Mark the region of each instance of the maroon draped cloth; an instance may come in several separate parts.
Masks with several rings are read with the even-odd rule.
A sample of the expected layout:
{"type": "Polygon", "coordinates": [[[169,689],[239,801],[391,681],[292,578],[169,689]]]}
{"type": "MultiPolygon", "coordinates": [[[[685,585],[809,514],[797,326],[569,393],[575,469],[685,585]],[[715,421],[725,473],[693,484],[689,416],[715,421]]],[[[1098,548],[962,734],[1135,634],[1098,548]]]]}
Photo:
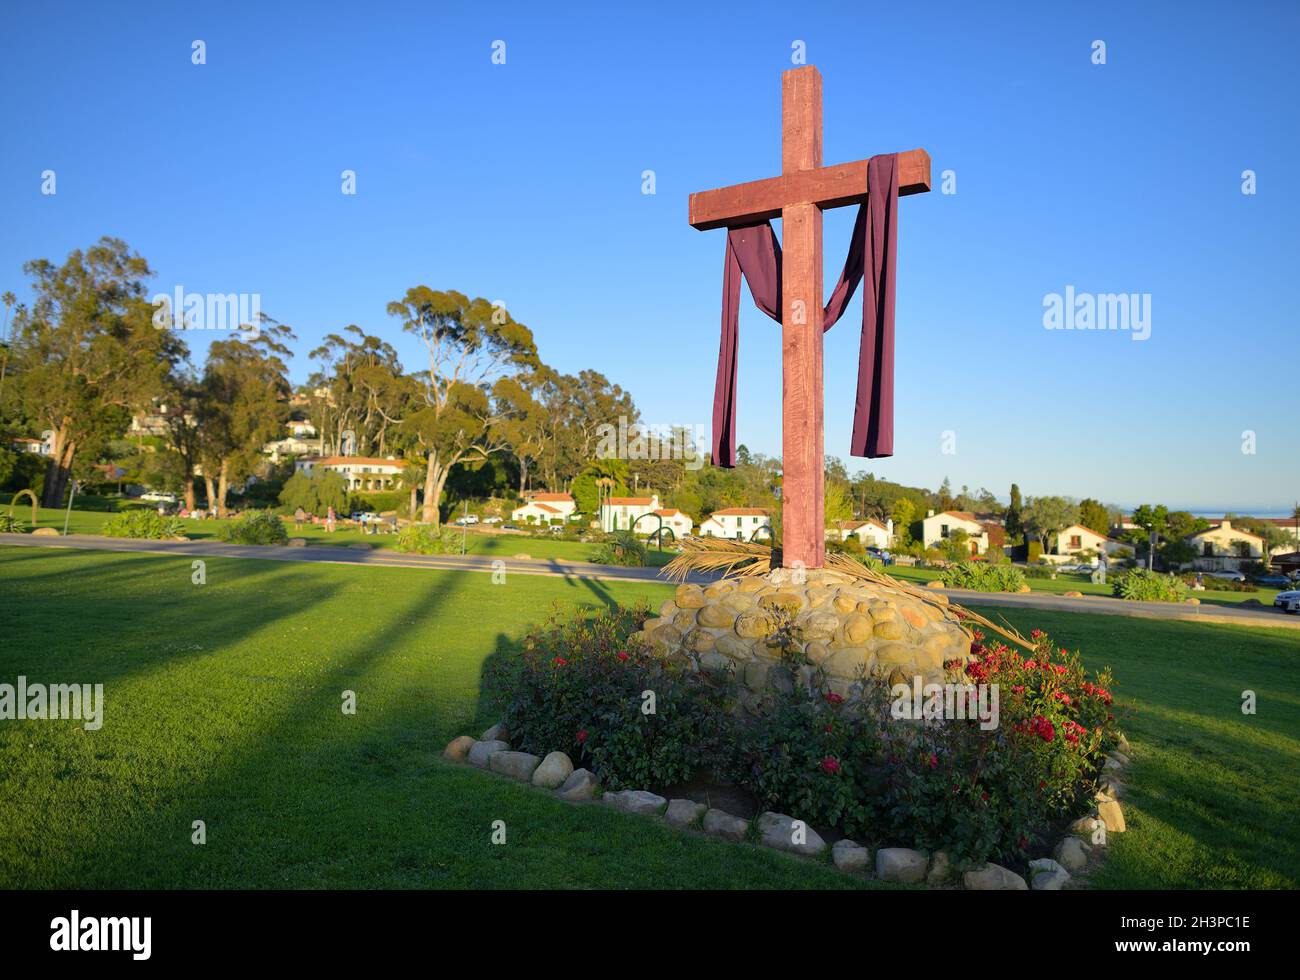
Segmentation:
{"type": "MultiPolygon", "coordinates": [[[[850,451],[853,456],[876,458],[893,455],[893,371],[898,178],[895,154],[871,157],[868,164],[868,200],[859,207],[844,268],[824,310],[823,330],[828,330],[841,318],[860,282],[865,282],[857,391],[850,451]]],[[[735,420],[739,297],[742,276],[748,283],[755,305],[772,319],[781,322],[781,248],[770,223],[728,229],[724,270],[722,327],[713,412],[713,464],[733,468],[736,441],[735,420]]]]}

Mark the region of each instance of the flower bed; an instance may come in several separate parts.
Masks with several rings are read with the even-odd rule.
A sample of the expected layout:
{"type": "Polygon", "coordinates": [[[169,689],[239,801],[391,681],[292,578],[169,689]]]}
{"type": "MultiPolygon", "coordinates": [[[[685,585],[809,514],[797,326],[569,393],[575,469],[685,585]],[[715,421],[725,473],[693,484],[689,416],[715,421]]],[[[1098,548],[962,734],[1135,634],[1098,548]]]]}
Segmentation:
{"type": "Polygon", "coordinates": [[[644,609],[552,619],[526,637],[524,654],[497,664],[489,681],[515,748],[538,758],[558,750],[590,771],[607,790],[658,789],[684,782],[701,770],[751,791],[771,812],[796,814],[807,823],[859,839],[946,855],[957,869],[972,869],[994,860],[1019,868],[1051,846],[1052,827],[1089,812],[1106,785],[1101,779],[1106,756],[1120,743],[1108,673],[1092,677],[1078,659],[1036,631],[1033,652],[1018,652],[975,631],[971,663],[953,660],[944,665],[954,682],[987,685],[998,692],[998,724],[988,727],[975,718],[922,722],[896,718],[898,691],[878,677],[851,700],[812,684],[769,694],[746,711],[736,711],[737,684],[724,674],[682,671],[650,652],[627,644],[647,616],[644,609]]]}

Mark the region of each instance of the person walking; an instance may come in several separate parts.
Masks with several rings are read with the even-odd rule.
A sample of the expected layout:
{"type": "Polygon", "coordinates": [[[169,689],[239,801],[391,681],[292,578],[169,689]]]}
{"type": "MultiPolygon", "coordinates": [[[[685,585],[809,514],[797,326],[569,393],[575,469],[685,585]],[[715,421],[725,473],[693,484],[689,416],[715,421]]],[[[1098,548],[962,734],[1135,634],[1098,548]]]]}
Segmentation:
{"type": "Polygon", "coordinates": [[[1098,583],[1102,585],[1106,585],[1106,578],[1108,567],[1108,556],[1104,549],[1099,553],[1098,560],[1098,583]]]}
{"type": "Polygon", "coordinates": [[[327,511],[326,524],[326,529],[328,533],[334,533],[336,517],[335,512],[332,506],[330,506],[327,511]]]}

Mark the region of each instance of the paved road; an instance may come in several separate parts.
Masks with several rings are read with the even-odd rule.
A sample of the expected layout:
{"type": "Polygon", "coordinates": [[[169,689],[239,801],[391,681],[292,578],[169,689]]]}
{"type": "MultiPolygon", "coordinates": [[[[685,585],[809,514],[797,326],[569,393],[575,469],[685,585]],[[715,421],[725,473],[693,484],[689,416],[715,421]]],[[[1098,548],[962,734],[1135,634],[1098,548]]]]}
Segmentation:
{"type": "MultiPolygon", "coordinates": [[[[81,549],[199,557],[223,557],[286,561],[309,561],[376,566],[478,571],[488,573],[501,569],[508,573],[583,579],[664,582],[656,568],[624,568],[556,559],[502,559],[476,555],[404,555],[391,550],[325,546],[291,547],[238,545],[205,541],[154,541],[83,535],[60,537],[23,534],[0,534],[0,545],[81,549]]],[[[1050,610],[1171,620],[1300,629],[1300,616],[1281,614],[1270,607],[1256,608],[1212,604],[1194,605],[1138,602],[1099,596],[1071,598],[1043,593],[1015,594],[984,593],[964,590],[944,590],[953,601],[966,605],[1050,610]]],[[[692,576],[690,581],[707,582],[711,576],[692,576]]]]}
{"type": "Polygon", "coordinates": [[[162,541],[102,537],[94,535],[43,536],[25,534],[0,534],[0,545],[10,545],[118,551],[181,556],[245,558],[267,560],[321,562],[394,567],[428,568],[479,571],[489,573],[501,569],[509,573],[606,580],[662,581],[657,568],[626,568],[558,559],[509,559],[478,555],[412,555],[381,548],[316,545],[301,547],[241,545],[210,541],[162,541]]]}

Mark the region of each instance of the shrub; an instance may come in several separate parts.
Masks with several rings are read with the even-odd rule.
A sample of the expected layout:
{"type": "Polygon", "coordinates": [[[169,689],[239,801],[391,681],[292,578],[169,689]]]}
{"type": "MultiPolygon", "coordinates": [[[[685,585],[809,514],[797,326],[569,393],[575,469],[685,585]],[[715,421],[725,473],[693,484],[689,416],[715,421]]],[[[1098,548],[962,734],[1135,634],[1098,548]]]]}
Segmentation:
{"type": "Polygon", "coordinates": [[[1027,562],[1032,565],[1038,563],[1042,556],[1043,548],[1041,542],[1037,540],[1032,540],[1027,543],[1027,562]]]}
{"type": "MultiPolygon", "coordinates": [[[[674,662],[628,646],[629,636],[645,621],[644,609],[554,615],[525,637],[523,653],[493,660],[485,675],[485,687],[517,747],[540,756],[558,749],[597,773],[606,789],[636,788],[664,790],[707,769],[753,792],[760,806],[879,843],[948,851],[959,866],[975,866],[987,860],[1021,864],[1054,821],[1078,816],[1092,798],[1104,753],[1118,741],[1109,671],[1089,676],[1076,655],[1055,649],[1049,637],[1035,630],[1031,654],[985,642],[976,630],[964,682],[996,685],[999,696],[998,726],[986,730],[978,719],[951,719],[918,724],[890,719],[891,692],[885,682],[866,680],[861,695],[852,701],[796,686],[790,694],[769,694],[737,712],[732,681],[679,669],[674,662]],[[647,689],[656,695],[655,713],[642,713],[642,695],[647,689]]],[[[957,678],[958,662],[949,662],[950,677],[957,678]]]]}
{"type": "Polygon", "coordinates": [[[662,787],[686,780],[713,755],[725,714],[726,690],[696,673],[685,673],[650,653],[627,647],[627,638],[646,619],[646,609],[591,612],[579,610],[566,619],[557,613],[525,637],[523,654],[490,667],[488,683],[516,747],[542,756],[557,749],[568,753],[577,765],[586,765],[597,773],[606,789],[662,787]],[[645,691],[654,692],[655,712],[643,712],[645,691]]]}
{"type": "Polygon", "coordinates": [[[647,553],[645,545],[632,531],[619,531],[614,534],[611,539],[601,545],[591,557],[591,561],[596,563],[628,567],[640,567],[645,565],[647,553]]]}
{"type": "Polygon", "coordinates": [[[288,535],[283,521],[276,513],[266,510],[248,512],[235,521],[223,525],[218,532],[221,540],[231,543],[255,545],[282,545],[287,543],[288,535]]]}
{"type": "MultiPolygon", "coordinates": [[[[347,499],[347,508],[348,512],[357,511],[368,511],[379,513],[390,511],[399,511],[404,512],[408,506],[410,497],[409,490],[394,490],[390,491],[378,491],[366,493],[353,493],[347,499]]],[[[335,509],[341,512],[344,509],[340,507],[335,509]]]]}
{"type": "MultiPolygon", "coordinates": [[[[880,795],[881,783],[878,756],[882,742],[883,716],[874,711],[846,711],[844,698],[833,694],[823,695],[796,688],[794,693],[767,703],[753,714],[734,720],[735,731],[729,773],[732,779],[754,792],[765,808],[793,814],[810,823],[837,826],[850,835],[870,836],[877,824],[871,801],[880,795]]],[[[872,687],[883,707],[883,687],[872,687]]]]}
{"type": "Polygon", "coordinates": [[[1125,572],[1114,579],[1113,596],[1135,601],[1178,602],[1184,597],[1186,586],[1181,580],[1171,576],[1140,568],[1136,568],[1125,572]]]}
{"type": "MultiPolygon", "coordinates": [[[[1227,579],[1217,578],[1210,576],[1203,576],[1203,584],[1206,589],[1241,592],[1258,592],[1258,587],[1249,581],[1243,582],[1227,579]]],[[[1180,579],[1185,585],[1190,586],[1195,582],[1196,572],[1180,575],[1180,579]]]]}
{"type": "Polygon", "coordinates": [[[25,523],[13,515],[6,513],[0,513],[0,533],[26,533],[27,528],[25,523]]]}
{"type": "Polygon", "coordinates": [[[965,561],[957,564],[945,571],[943,576],[945,584],[950,588],[967,589],[985,592],[1021,592],[1026,584],[1024,572],[1019,567],[1009,564],[990,564],[979,562],[965,561]]]}
{"type": "Polygon", "coordinates": [[[407,553],[420,554],[459,554],[462,546],[461,534],[446,527],[435,528],[431,525],[410,524],[399,531],[395,545],[396,550],[407,553]]]}
{"type": "Polygon", "coordinates": [[[1032,564],[1020,569],[1026,578],[1039,579],[1057,579],[1059,572],[1054,566],[1046,564],[1032,564]]]}
{"type": "Polygon", "coordinates": [[[179,519],[160,515],[153,509],[132,509],[120,513],[103,524],[100,533],[112,537],[164,540],[185,536],[185,523],[179,519]]]}

